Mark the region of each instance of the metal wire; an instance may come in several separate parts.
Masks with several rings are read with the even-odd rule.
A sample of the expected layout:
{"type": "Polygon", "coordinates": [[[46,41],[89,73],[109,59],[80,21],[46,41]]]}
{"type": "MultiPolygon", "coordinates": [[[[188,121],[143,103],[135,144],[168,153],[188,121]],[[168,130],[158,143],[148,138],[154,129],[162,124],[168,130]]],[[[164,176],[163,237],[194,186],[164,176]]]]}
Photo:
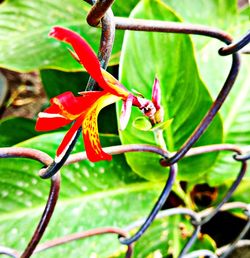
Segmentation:
{"type": "Polygon", "coordinates": [[[240,50],[248,44],[249,44],[250,40],[250,29],[242,38],[235,42],[227,46],[220,49],[219,50],[219,54],[223,56],[229,55],[234,53],[240,50]]]}
{"type": "MultiPolygon", "coordinates": [[[[115,17],[116,28],[125,30],[146,31],[189,34],[201,35],[218,39],[226,44],[232,44],[232,37],[228,34],[223,31],[213,28],[206,26],[173,22],[137,19],[115,17]]],[[[238,53],[233,53],[232,58],[232,63],[231,68],[224,84],[216,99],[207,113],[191,135],[177,152],[171,157],[162,162],[162,165],[169,166],[179,161],[198,140],[203,134],[214,118],[231,90],[233,86],[239,71],[240,62],[240,58],[238,53]]]]}
{"type": "Polygon", "coordinates": [[[138,240],[142,235],[148,228],[150,226],[160,210],[164,204],[171,190],[176,177],[177,171],[177,165],[175,165],[170,167],[169,176],[169,177],[163,190],[155,205],[145,221],[140,228],[132,237],[128,238],[120,237],[119,239],[121,243],[125,245],[129,245],[138,240]]]}
{"type": "MultiPolygon", "coordinates": [[[[234,249],[239,241],[244,237],[249,230],[250,228],[250,209],[249,209],[244,213],[246,214],[248,219],[247,218],[247,222],[245,226],[242,230],[238,236],[234,241],[234,242],[229,245],[226,250],[220,257],[223,258],[227,257],[234,249]]],[[[250,208],[249,206],[248,208],[250,208]]]]}
{"type": "MultiPolygon", "coordinates": [[[[117,234],[126,237],[127,235],[126,231],[123,230],[118,228],[111,227],[107,227],[105,228],[99,228],[88,230],[83,232],[79,232],[69,235],[59,238],[51,240],[38,246],[37,247],[34,252],[35,253],[41,252],[48,249],[64,244],[74,241],[82,239],[89,237],[94,236],[105,234],[117,234]]],[[[127,251],[126,254],[126,258],[130,258],[132,256],[133,250],[133,249],[132,245],[128,245],[127,251]]]]}
{"type": "Polygon", "coordinates": [[[18,251],[4,246],[0,246],[0,254],[2,255],[6,255],[13,258],[18,258],[19,256],[19,255],[18,251]]]}

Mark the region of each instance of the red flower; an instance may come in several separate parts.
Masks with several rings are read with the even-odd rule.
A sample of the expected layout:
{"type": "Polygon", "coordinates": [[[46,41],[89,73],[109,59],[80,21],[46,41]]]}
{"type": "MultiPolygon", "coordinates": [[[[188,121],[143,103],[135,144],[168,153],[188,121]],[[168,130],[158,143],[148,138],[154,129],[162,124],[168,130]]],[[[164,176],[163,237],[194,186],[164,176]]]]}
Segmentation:
{"type": "Polygon", "coordinates": [[[71,128],[65,136],[57,151],[55,162],[60,162],[78,129],[82,126],[82,130],[86,152],[88,159],[93,162],[101,160],[111,160],[112,156],[102,151],[98,133],[97,118],[101,109],[121,99],[123,100],[123,108],[121,118],[121,128],[125,128],[129,118],[132,105],[138,106],[143,111],[145,110],[150,113],[150,116],[155,113],[154,104],[150,101],[137,97],[132,94],[118,81],[110,74],[101,68],[98,59],[89,45],[81,36],[74,32],[61,27],[54,27],[48,35],[55,38],[55,39],[69,43],[73,48],[75,52],[70,51],[74,58],[80,62],[91,76],[99,85],[104,91],[80,92],[81,96],[75,97],[71,92],[67,92],[55,97],[50,100],[51,106],[38,114],[38,119],[36,125],[36,130],[41,131],[47,131],[54,130],[75,121],[71,128]]]}

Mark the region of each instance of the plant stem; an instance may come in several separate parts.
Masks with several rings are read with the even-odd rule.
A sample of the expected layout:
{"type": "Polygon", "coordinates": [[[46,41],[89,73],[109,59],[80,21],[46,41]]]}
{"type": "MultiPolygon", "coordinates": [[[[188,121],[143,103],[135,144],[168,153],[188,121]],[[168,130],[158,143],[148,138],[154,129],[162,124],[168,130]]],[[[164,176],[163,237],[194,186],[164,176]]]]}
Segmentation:
{"type": "Polygon", "coordinates": [[[194,209],[195,208],[194,204],[187,193],[183,190],[180,184],[180,181],[179,180],[175,180],[175,182],[173,186],[172,191],[176,194],[182,199],[185,204],[186,207],[190,209],[194,209]]]}
{"type": "Polygon", "coordinates": [[[167,149],[163,134],[163,130],[156,130],[155,132],[154,130],[154,135],[156,143],[156,144],[160,146],[160,148],[161,148],[165,151],[167,151],[167,149]]]}

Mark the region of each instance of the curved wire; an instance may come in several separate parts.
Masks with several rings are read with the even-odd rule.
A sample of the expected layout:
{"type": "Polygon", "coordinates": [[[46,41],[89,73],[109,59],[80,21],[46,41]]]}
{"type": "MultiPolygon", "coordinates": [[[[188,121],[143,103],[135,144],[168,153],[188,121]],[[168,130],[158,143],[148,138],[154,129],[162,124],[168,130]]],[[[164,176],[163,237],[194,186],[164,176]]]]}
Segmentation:
{"type": "Polygon", "coordinates": [[[46,179],[50,178],[58,172],[64,164],[68,158],[76,143],[79,136],[80,136],[81,132],[81,128],[79,128],[76,133],[72,138],[72,140],[67,149],[64,155],[60,160],[61,161],[57,162],[54,160],[47,166],[46,166],[39,171],[39,176],[44,179],[46,179]]]}
{"type": "MultiPolygon", "coordinates": [[[[235,247],[241,248],[242,247],[249,247],[250,245],[250,240],[248,239],[241,239],[243,240],[239,240],[236,245],[235,247]]],[[[217,250],[216,252],[219,257],[221,256],[219,255],[222,255],[228,247],[230,245],[225,245],[227,246],[223,246],[218,249],[217,250]]]]}
{"type": "Polygon", "coordinates": [[[196,250],[198,251],[194,251],[188,254],[187,254],[181,258],[190,258],[205,257],[214,258],[218,258],[218,256],[211,251],[209,250],[196,250]]]}
{"type": "MultiPolygon", "coordinates": [[[[94,5],[94,0],[93,2],[92,0],[93,6],[89,12],[86,19],[89,25],[94,27],[98,26],[102,18],[104,17],[108,10],[111,6],[114,1],[115,0],[97,0],[94,5]]],[[[86,1],[89,3],[90,3],[90,1],[86,1]]]]}
{"type": "MultiPolygon", "coordinates": [[[[149,152],[161,155],[164,159],[168,157],[168,153],[160,148],[156,146],[154,146],[143,144],[129,144],[127,145],[123,145],[107,147],[103,148],[104,151],[109,154],[114,155],[120,154],[128,152],[149,152]]],[[[70,164],[84,160],[88,159],[85,151],[81,152],[70,155],[64,163],[66,165],[70,164]]],[[[43,178],[49,178],[53,173],[53,167],[52,170],[52,174],[50,171],[49,167],[45,167],[47,168],[42,168],[39,172],[39,176],[43,178]]],[[[51,167],[54,164],[52,163],[51,167]]]]}
{"type": "MultiPolygon", "coordinates": [[[[201,224],[202,225],[208,222],[221,208],[229,199],[241,181],[245,174],[247,169],[247,162],[244,160],[240,160],[242,164],[241,165],[240,171],[236,179],[231,186],[219,204],[208,214],[202,219],[201,224]]],[[[232,151],[236,152],[237,155],[242,155],[242,152],[240,148],[231,144],[216,144],[214,145],[202,146],[191,149],[187,154],[186,157],[189,157],[194,155],[198,155],[203,153],[207,153],[217,151],[232,151]]]]}
{"type": "Polygon", "coordinates": [[[163,165],[168,166],[179,161],[198,140],[211,123],[217,113],[224,102],[230,91],[235,81],[239,71],[239,67],[240,63],[239,54],[235,53],[234,55],[233,53],[233,60],[231,68],[228,76],[219,94],[207,113],[199,124],[191,135],[178,151],[173,156],[166,160],[165,161],[163,165]]]}
{"type": "MultiPolygon", "coordinates": [[[[246,234],[249,231],[250,227],[250,209],[249,209],[245,212],[246,214],[248,219],[246,224],[241,232],[238,236],[234,241],[234,242],[230,244],[220,257],[220,258],[224,258],[228,256],[233,250],[236,246],[240,239],[242,239],[246,234]]],[[[250,208],[249,206],[248,208],[250,208]]]]}
{"type": "MultiPolygon", "coordinates": [[[[38,245],[34,252],[35,253],[41,252],[48,249],[64,244],[77,240],[78,240],[93,236],[105,234],[116,234],[124,236],[128,235],[127,234],[124,230],[117,228],[111,227],[108,227],[104,228],[99,228],[88,230],[83,232],[79,232],[69,235],[55,239],[48,241],[42,244],[38,245]]],[[[130,258],[132,255],[133,249],[132,245],[129,245],[126,254],[126,258],[130,258]]]]}
{"type": "MultiPolygon", "coordinates": [[[[98,58],[100,62],[101,68],[106,69],[110,58],[114,42],[115,32],[115,26],[113,13],[111,9],[107,10],[105,15],[103,17],[103,14],[99,7],[105,2],[105,3],[106,8],[109,4],[110,0],[106,0],[106,1],[92,1],[93,6],[91,10],[93,10],[92,11],[88,17],[92,17],[96,13],[98,13],[97,18],[98,16],[98,24],[101,20],[101,26],[102,32],[100,41],[100,45],[98,53],[98,58]],[[99,18],[102,17],[101,19],[99,18]]],[[[94,81],[92,77],[90,77],[85,90],[88,91],[100,90],[98,84],[94,81]]]]}
{"type": "Polygon", "coordinates": [[[250,152],[246,152],[248,153],[240,154],[242,155],[238,154],[234,155],[234,159],[238,161],[246,161],[250,159],[250,152]]]}
{"type": "Polygon", "coordinates": [[[192,34],[210,37],[215,38],[227,44],[232,44],[232,37],[226,32],[219,29],[208,26],[193,24],[186,23],[174,22],[155,20],[149,20],[133,18],[113,17],[116,25],[116,29],[123,30],[145,31],[152,32],[162,32],[175,33],[192,34]]]}
{"type": "Polygon", "coordinates": [[[152,210],[148,216],[145,221],[140,228],[133,236],[129,238],[119,237],[120,243],[125,245],[129,245],[131,244],[140,238],[142,235],[148,228],[150,226],[165,202],[172,188],[172,186],[175,180],[177,172],[177,166],[176,164],[172,166],[170,166],[169,176],[165,186],[160,196],[157,201],[152,210]]]}
{"type": "Polygon", "coordinates": [[[198,238],[198,234],[200,233],[201,226],[196,224],[193,224],[194,228],[194,230],[191,236],[181,251],[180,255],[179,253],[179,258],[182,258],[188,251],[192,246],[197,238],[198,238]]]}
{"type": "Polygon", "coordinates": [[[50,164],[52,162],[52,158],[47,154],[41,151],[35,149],[19,147],[4,147],[0,148],[0,158],[28,158],[39,161],[40,162],[46,165],[50,164]]]}
{"type": "Polygon", "coordinates": [[[241,166],[240,171],[236,179],[233,183],[229,189],[226,194],[221,201],[211,212],[211,213],[204,218],[202,220],[201,225],[202,225],[208,222],[211,218],[215,216],[216,214],[221,208],[229,199],[232,195],[240,183],[246,172],[247,167],[247,163],[246,161],[242,161],[242,165],[241,166]]]}
{"type": "MultiPolygon", "coordinates": [[[[170,216],[178,214],[181,215],[186,215],[190,217],[191,217],[192,221],[196,223],[193,224],[198,224],[200,221],[200,215],[195,212],[194,211],[187,208],[169,208],[171,209],[164,210],[160,210],[157,214],[155,218],[156,219],[161,219],[170,216]]],[[[142,226],[146,218],[142,218],[130,224],[126,227],[123,229],[127,232],[132,230],[138,227],[142,226]]]]}
{"type": "Polygon", "coordinates": [[[51,179],[51,186],[49,195],[44,211],[37,227],[28,245],[21,256],[21,258],[27,258],[31,256],[42,237],[45,231],[54,211],[57,202],[60,189],[60,173],[55,174],[51,179]]]}
{"type": "Polygon", "coordinates": [[[236,42],[222,48],[218,51],[221,56],[224,56],[232,54],[238,51],[244,47],[248,44],[249,44],[250,40],[250,29],[243,37],[236,42]]]}
{"type": "Polygon", "coordinates": [[[13,258],[17,258],[20,257],[20,256],[17,250],[3,246],[0,246],[0,255],[6,255],[13,258]]]}
{"type": "MultiPolygon", "coordinates": [[[[175,22],[157,21],[138,19],[115,17],[116,28],[126,30],[146,31],[163,32],[177,33],[190,34],[201,35],[210,37],[215,38],[223,42],[228,45],[232,43],[232,37],[228,34],[223,31],[211,27],[200,25],[188,24],[175,22]]],[[[162,165],[169,166],[175,163],[185,156],[188,150],[194,145],[204,132],[210,124],[224,102],[230,91],[235,81],[239,71],[240,61],[239,54],[235,53],[232,56],[232,64],[228,75],[225,82],[216,99],[213,103],[209,110],[202,120],[191,135],[177,152],[171,157],[162,162],[162,165]]]]}
{"type": "MultiPolygon", "coordinates": [[[[161,219],[170,216],[178,214],[181,215],[186,215],[190,217],[191,217],[193,228],[194,226],[194,230],[190,238],[185,245],[182,250],[179,256],[180,257],[182,257],[190,248],[196,239],[200,231],[200,227],[199,223],[200,221],[200,217],[198,214],[191,210],[186,208],[172,208],[170,209],[159,211],[155,218],[156,219],[161,219]]],[[[134,228],[142,226],[145,220],[144,218],[134,222],[125,228],[125,232],[126,230],[127,232],[134,229],[134,228]]]]}

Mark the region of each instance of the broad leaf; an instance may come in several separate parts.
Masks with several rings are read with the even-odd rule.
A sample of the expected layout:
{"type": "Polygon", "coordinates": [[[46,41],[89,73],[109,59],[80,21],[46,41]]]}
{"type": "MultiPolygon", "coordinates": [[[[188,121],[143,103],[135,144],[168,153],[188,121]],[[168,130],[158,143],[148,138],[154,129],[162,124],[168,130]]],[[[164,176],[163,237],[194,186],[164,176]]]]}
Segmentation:
{"type": "MultiPolygon", "coordinates": [[[[250,78],[250,60],[248,55],[241,55],[241,68],[235,84],[230,94],[221,109],[221,113],[223,120],[224,128],[225,142],[241,146],[243,150],[250,151],[250,132],[249,128],[250,120],[250,95],[248,94],[250,90],[250,86],[249,82],[250,78]]],[[[207,83],[212,94],[214,96],[221,86],[227,75],[231,61],[231,57],[222,57],[218,56],[217,51],[221,46],[221,44],[211,39],[206,46],[199,51],[198,60],[203,77],[207,83]]],[[[228,154],[223,152],[218,156],[218,160],[211,169],[212,170],[207,171],[206,176],[202,175],[203,179],[213,185],[218,185],[222,184],[226,181],[230,182],[235,179],[240,167],[240,163],[235,161],[232,157],[232,153],[228,154]]],[[[246,33],[247,29],[249,29],[249,19],[250,9],[248,8],[249,12],[238,15],[234,25],[230,27],[230,31],[234,32],[237,38],[246,33]]],[[[245,178],[249,180],[250,174],[250,170],[248,167],[248,172],[245,178]]]]}
{"type": "MultiPolygon", "coordinates": [[[[227,31],[228,28],[235,23],[237,11],[237,0],[221,0],[223,1],[212,0],[208,1],[204,0],[195,0],[191,2],[188,0],[182,0],[180,5],[180,1],[170,0],[163,0],[166,4],[173,8],[174,11],[180,15],[185,22],[196,24],[200,24],[217,28],[227,31]],[[202,16],[200,13],[202,9],[202,16]]],[[[209,40],[209,38],[200,36],[192,36],[192,40],[193,39],[197,48],[198,49],[202,48],[209,40]]]]}
{"type": "MultiPolygon", "coordinates": [[[[230,201],[242,202],[247,204],[248,202],[249,204],[249,186],[250,188],[249,177],[248,180],[243,180],[239,186],[236,190],[232,197],[231,196],[230,201]]],[[[241,213],[242,215],[242,210],[241,213]]]]}
{"type": "MultiPolygon", "coordinates": [[[[126,164],[123,155],[113,156],[112,162],[104,162],[92,163],[84,161],[64,167],[62,171],[62,181],[60,197],[50,224],[46,231],[42,242],[51,239],[97,227],[112,226],[124,227],[138,218],[145,217],[151,209],[163,185],[145,181],[134,174],[126,164]]],[[[50,180],[42,180],[36,175],[41,166],[38,162],[25,159],[0,159],[0,166],[1,175],[0,182],[0,200],[1,204],[0,211],[0,241],[2,245],[23,250],[32,234],[42,213],[49,190],[50,180]]],[[[56,257],[66,253],[68,257],[90,257],[94,253],[101,257],[108,257],[121,248],[116,235],[112,236],[101,236],[75,242],[49,250],[43,253],[35,255],[35,257],[56,257]]],[[[65,133],[54,133],[36,137],[17,146],[37,148],[53,155],[64,134],[65,133]]],[[[101,138],[103,146],[119,144],[118,138],[110,136],[101,138]]],[[[74,151],[78,152],[83,150],[83,141],[79,141],[74,151]]]]}
{"type": "MultiPolygon", "coordinates": [[[[126,32],[120,68],[121,81],[127,87],[131,89],[135,89],[151,100],[152,85],[156,74],[160,81],[162,96],[162,104],[165,114],[165,122],[173,117],[173,122],[164,132],[165,140],[170,151],[176,151],[186,140],[191,134],[211,105],[212,100],[204,84],[200,78],[198,73],[194,56],[192,43],[189,36],[165,33],[131,32],[126,32]]],[[[159,158],[149,154],[127,154],[126,156],[128,163],[135,172],[142,176],[151,180],[163,180],[167,175],[164,168],[159,165],[159,158]]],[[[165,5],[158,1],[150,1],[144,0],[134,10],[131,17],[139,18],[165,20],[172,21],[180,21],[176,14],[165,5]]],[[[207,156],[194,157],[187,159],[180,163],[180,168],[179,179],[184,180],[196,180],[197,173],[210,167],[213,163],[215,159],[215,155],[205,155],[207,156]]],[[[128,127],[124,131],[120,133],[122,143],[142,143],[155,144],[154,136],[152,132],[141,132],[132,126],[132,121],[141,115],[139,110],[134,109],[128,127]]],[[[220,119],[218,115],[205,134],[200,140],[198,144],[202,145],[222,142],[222,128],[220,119]]]]}
{"type": "Polygon", "coordinates": [[[82,72],[66,72],[50,69],[52,70],[41,70],[40,73],[41,78],[43,86],[47,96],[49,99],[67,91],[73,92],[76,96],[80,91],[84,91],[86,87],[89,77],[88,73],[82,72]]]}
{"type": "MultiPolygon", "coordinates": [[[[156,220],[153,224],[141,239],[135,244],[135,248],[134,257],[138,258],[151,257],[178,257],[183,247],[190,237],[193,231],[193,228],[191,224],[189,219],[183,216],[179,215],[174,215],[162,219],[156,220]]],[[[192,247],[189,252],[196,250],[203,249],[207,249],[213,251],[215,250],[215,243],[208,235],[204,235],[200,234],[198,238],[192,247]]]]}
{"type": "MultiPolygon", "coordinates": [[[[70,71],[82,70],[82,68],[72,57],[68,52],[67,48],[68,46],[53,39],[49,39],[47,35],[51,28],[56,25],[64,26],[82,34],[92,47],[97,51],[100,39],[100,28],[93,28],[86,23],[87,14],[90,9],[90,5],[83,1],[74,0],[70,0],[63,4],[60,0],[56,0],[52,2],[47,0],[45,1],[40,0],[36,1],[22,0],[6,0],[0,7],[0,25],[1,31],[0,38],[1,42],[0,49],[0,67],[4,67],[11,70],[22,71],[30,71],[35,69],[48,68],[55,68],[70,71]]],[[[111,59],[110,64],[118,64],[123,35],[123,32],[119,32],[120,36],[116,38],[115,45],[111,59]]],[[[133,2],[126,4],[126,8],[123,8],[124,4],[122,2],[114,6],[114,13],[119,13],[119,15],[128,15],[130,9],[134,6],[133,2]]]]}
{"type": "Polygon", "coordinates": [[[12,118],[4,119],[0,121],[0,136],[1,134],[0,141],[0,147],[8,147],[16,144],[31,138],[40,134],[42,134],[35,131],[35,122],[34,120],[18,117],[16,118],[12,118]]]}

